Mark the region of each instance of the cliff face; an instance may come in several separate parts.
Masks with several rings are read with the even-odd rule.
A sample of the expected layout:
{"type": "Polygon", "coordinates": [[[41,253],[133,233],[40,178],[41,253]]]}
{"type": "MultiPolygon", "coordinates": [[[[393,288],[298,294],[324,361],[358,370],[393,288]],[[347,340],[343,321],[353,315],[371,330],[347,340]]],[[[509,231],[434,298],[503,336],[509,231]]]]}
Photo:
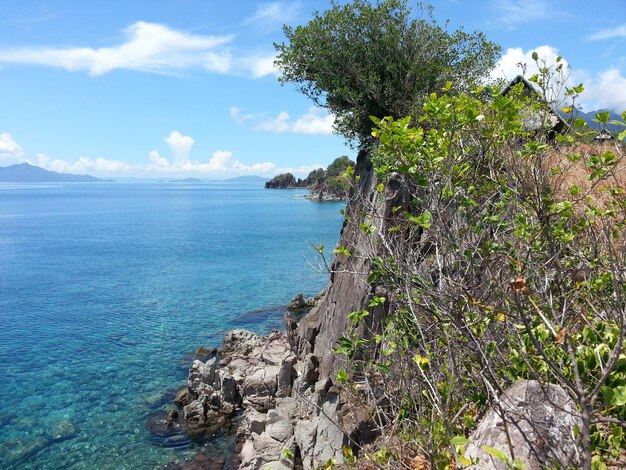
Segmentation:
{"type": "MultiPolygon", "coordinates": [[[[190,373],[188,386],[177,395],[177,404],[183,409],[186,431],[202,435],[224,425],[237,409],[244,410],[237,433],[239,442],[237,469],[252,470],[271,468],[311,470],[322,467],[331,460],[338,464],[345,463],[344,449],[370,444],[379,436],[379,428],[373,420],[371,410],[363,407],[350,397],[336,379],[338,370],[345,365],[341,356],[334,352],[342,336],[349,336],[351,312],[365,310],[369,312],[358,332],[360,338],[380,331],[389,305],[369,306],[373,296],[391,298],[393,294],[368,281],[373,256],[384,255],[384,250],[406,245],[406,239],[370,235],[388,233],[398,211],[407,211],[410,206],[409,191],[399,174],[390,174],[383,192],[377,191],[377,181],[366,154],[362,152],[358,156],[356,170],[357,179],[348,202],[339,244],[343,250],[334,256],[327,289],[307,315],[298,321],[295,312],[286,313],[285,331],[260,337],[251,332],[237,331],[226,335],[219,357],[205,362],[195,361],[190,373]]],[[[527,442],[548,442],[553,449],[564,449],[565,460],[570,459],[576,449],[570,438],[580,423],[574,418],[573,405],[560,387],[551,387],[548,408],[544,388],[531,381],[519,381],[503,394],[499,410],[488,412],[484,421],[469,438],[478,444],[468,447],[467,454],[480,461],[480,468],[497,470],[504,467],[481,450],[483,446],[507,449],[512,438],[521,455],[531,455],[527,442]],[[491,432],[504,411],[508,421],[520,433],[491,432]],[[544,426],[545,416],[550,416],[549,424],[544,426]],[[507,442],[497,440],[506,435],[507,442]]],[[[550,461],[550,456],[534,453],[532,459],[523,460],[529,469],[543,468],[539,462],[550,461]]],[[[311,304],[297,298],[289,308],[300,309],[311,304]]]]}
{"type": "MultiPolygon", "coordinates": [[[[370,261],[366,256],[362,256],[363,247],[371,243],[370,237],[359,229],[359,223],[367,219],[387,202],[375,191],[376,179],[364,151],[358,155],[356,171],[358,181],[351,194],[346,209],[346,219],[342,228],[339,245],[349,251],[351,255],[335,255],[331,268],[330,280],[326,293],[315,308],[298,323],[297,330],[291,334],[293,347],[297,355],[302,358],[311,353],[319,359],[319,369],[320,377],[332,377],[339,366],[338,359],[333,351],[339,338],[345,334],[348,327],[348,313],[366,308],[375,289],[367,280],[370,270],[370,261]]],[[[382,306],[371,310],[368,320],[369,326],[378,325],[384,313],[382,306]]]]}

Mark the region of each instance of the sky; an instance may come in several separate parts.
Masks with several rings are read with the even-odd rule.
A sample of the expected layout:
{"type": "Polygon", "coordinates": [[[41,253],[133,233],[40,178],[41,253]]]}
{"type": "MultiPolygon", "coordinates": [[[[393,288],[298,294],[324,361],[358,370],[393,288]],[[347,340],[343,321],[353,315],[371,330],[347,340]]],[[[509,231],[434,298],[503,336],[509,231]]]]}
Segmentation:
{"type": "MultiPolygon", "coordinates": [[[[305,25],[314,10],[325,11],[331,3],[325,0],[278,1],[232,0],[228,2],[211,0],[0,0],[0,167],[26,161],[54,171],[118,178],[196,177],[206,179],[221,179],[250,174],[270,177],[287,170],[301,177],[343,155],[356,155],[341,136],[332,133],[333,116],[318,108],[291,85],[280,85],[274,65],[274,42],[283,42],[282,25],[305,25]]],[[[502,56],[492,76],[513,79],[520,71],[518,63],[529,63],[526,74],[533,74],[531,55],[534,50],[550,64],[560,55],[571,68],[570,84],[584,83],[586,89],[579,102],[585,112],[607,107],[620,113],[626,109],[626,1],[622,0],[433,0],[434,16],[440,24],[448,22],[448,29],[480,30],[502,47],[502,56]]]]}

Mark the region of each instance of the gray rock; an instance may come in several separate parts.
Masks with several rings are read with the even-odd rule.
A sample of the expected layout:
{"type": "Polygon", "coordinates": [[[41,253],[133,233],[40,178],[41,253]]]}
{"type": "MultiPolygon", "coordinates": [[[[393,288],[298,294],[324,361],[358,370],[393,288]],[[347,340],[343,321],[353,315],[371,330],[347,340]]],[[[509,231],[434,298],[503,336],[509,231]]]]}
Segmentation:
{"type": "Polygon", "coordinates": [[[293,435],[293,427],[288,412],[284,411],[279,408],[277,409],[272,409],[268,411],[267,416],[266,432],[274,439],[281,442],[284,442],[293,435]]]}
{"type": "Polygon", "coordinates": [[[223,345],[219,352],[223,355],[228,354],[240,354],[244,355],[250,353],[254,347],[258,345],[260,340],[259,336],[252,332],[241,329],[237,329],[227,332],[224,336],[223,345]]]}
{"type": "Polygon", "coordinates": [[[218,367],[217,360],[213,358],[204,363],[198,360],[195,360],[189,372],[188,381],[188,391],[197,397],[202,393],[213,388],[215,381],[215,374],[218,367]]]}
{"type": "Polygon", "coordinates": [[[290,396],[293,382],[295,375],[294,365],[296,361],[296,357],[292,354],[289,354],[281,363],[277,378],[277,391],[276,396],[281,398],[290,396]]]}
{"type": "Polygon", "coordinates": [[[193,397],[190,394],[187,388],[180,390],[176,395],[174,401],[175,404],[181,408],[187,405],[192,401],[193,401],[193,397]]]}
{"type": "Polygon", "coordinates": [[[483,445],[501,450],[509,456],[522,461],[528,470],[542,469],[547,465],[556,465],[566,468],[577,465],[579,458],[574,436],[575,430],[581,423],[576,406],[563,389],[557,385],[547,384],[543,385],[536,381],[520,380],[511,386],[500,398],[500,410],[490,408],[470,437],[465,456],[472,459],[479,459],[477,465],[471,468],[486,470],[509,470],[507,464],[493,457],[481,449],[483,445]],[[508,433],[515,456],[511,455],[505,427],[508,433]]]}
{"type": "Polygon", "coordinates": [[[303,295],[303,293],[298,293],[291,301],[288,305],[287,308],[290,310],[298,310],[306,308],[307,304],[305,299],[303,295]]]}
{"type": "Polygon", "coordinates": [[[274,406],[277,387],[277,378],[279,370],[279,366],[259,366],[249,375],[244,378],[241,393],[244,405],[249,405],[260,411],[266,411],[274,406]]]}
{"type": "Polygon", "coordinates": [[[239,406],[241,399],[235,378],[228,372],[220,369],[219,373],[221,385],[221,391],[223,396],[223,400],[228,403],[239,406]]]}
{"type": "Polygon", "coordinates": [[[296,422],[294,429],[294,439],[301,452],[303,468],[307,470],[315,468],[316,462],[314,456],[314,452],[317,436],[317,427],[319,420],[318,416],[309,420],[300,420],[296,422]]]}
{"type": "Polygon", "coordinates": [[[269,464],[275,462],[279,461],[284,446],[282,442],[274,440],[266,433],[259,434],[261,435],[252,434],[251,438],[246,440],[239,455],[241,462],[239,468],[241,470],[255,470],[268,468],[269,464]]]}
{"type": "Polygon", "coordinates": [[[245,429],[244,434],[260,434],[264,432],[266,428],[266,424],[268,416],[264,413],[261,413],[253,409],[250,409],[245,412],[243,419],[244,423],[242,427],[245,429]]]}

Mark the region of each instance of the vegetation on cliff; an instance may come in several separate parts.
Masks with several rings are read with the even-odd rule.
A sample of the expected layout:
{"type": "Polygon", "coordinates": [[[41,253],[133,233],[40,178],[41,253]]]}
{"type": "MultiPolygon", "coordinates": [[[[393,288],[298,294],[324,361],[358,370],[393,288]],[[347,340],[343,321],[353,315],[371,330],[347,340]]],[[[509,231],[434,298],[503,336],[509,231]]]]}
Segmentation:
{"type": "MultiPolygon", "coordinates": [[[[365,196],[360,203],[369,208],[347,220],[371,237],[369,245],[338,247],[338,256],[369,257],[372,269],[367,281],[387,294],[371,296],[370,307],[385,305],[388,311],[383,323],[364,327],[370,308],[348,313],[353,324],[335,350],[349,360],[336,376],[357,400],[369,405],[388,443],[393,435],[405,442],[386,454],[387,461],[402,459],[401,450],[424,461],[424,468],[448,468],[473,464],[465,450],[478,419],[488,405],[504,413],[498,398],[517,379],[531,379],[562,387],[576,407],[571,419],[578,420],[572,440],[576,453],[565,457],[537,442],[529,442],[530,449],[547,468],[602,469],[620,460],[626,444],[626,229],[626,150],[621,142],[588,144],[588,129],[580,121],[553,142],[547,140],[551,110],[547,102],[524,94],[518,85],[505,97],[499,91],[482,88],[456,95],[448,85],[427,99],[420,119],[374,119],[377,144],[372,160],[379,182],[377,190],[388,201],[395,201],[392,210],[383,213],[365,196]],[[543,123],[539,129],[525,126],[529,112],[543,123]]],[[[510,443],[507,449],[485,450],[509,468],[524,468],[522,457],[510,443]]],[[[561,69],[557,63],[555,76],[549,69],[531,79],[548,91],[550,80],[559,79],[561,69]]],[[[574,99],[581,87],[567,88],[568,99],[574,99]]],[[[597,121],[607,123],[606,115],[598,114],[597,121]]]]}
{"type": "Polygon", "coordinates": [[[321,168],[311,171],[305,179],[296,178],[293,174],[289,173],[280,174],[265,183],[265,189],[285,189],[306,188],[310,190],[309,199],[330,200],[346,199],[352,187],[351,179],[346,175],[347,168],[355,168],[355,163],[346,156],[337,157],[326,169],[321,168]]]}
{"type": "MultiPolygon", "coordinates": [[[[359,232],[359,244],[345,237],[335,251],[330,276],[350,265],[342,260],[362,259],[368,268],[351,274],[366,280],[369,298],[362,308],[345,314],[349,328],[336,344],[337,366],[334,379],[354,401],[366,407],[381,436],[374,448],[364,448],[354,439],[344,453],[347,463],[367,460],[379,467],[392,466],[445,470],[478,464],[469,450],[476,424],[489,406],[502,417],[502,432],[509,442],[501,448],[480,447],[503,468],[523,468],[532,460],[532,467],[602,469],[623,460],[626,446],[626,179],[626,151],[622,143],[594,142],[582,119],[571,122],[554,134],[554,106],[572,110],[583,85],[568,87],[561,58],[552,68],[534,56],[541,74],[527,78],[541,92],[525,93],[520,83],[506,92],[478,84],[496,60],[498,49],[480,33],[448,32],[429,21],[415,19],[405,0],[381,0],[375,5],[359,0],[345,6],[335,5],[303,27],[285,29],[289,44],[277,45],[282,81],[295,83],[304,94],[337,115],[336,130],[367,150],[358,172],[348,172],[358,184],[359,178],[376,179],[374,194],[353,192],[346,214],[345,232],[359,232]],[[511,444],[512,422],[501,400],[504,391],[520,379],[533,380],[540,390],[558,388],[572,405],[572,432],[566,438],[573,451],[566,454],[539,437],[547,422],[530,422],[537,432],[526,437],[524,456],[511,444]]],[[[626,112],[618,122],[601,112],[595,117],[599,125],[626,127],[626,112]]]]}

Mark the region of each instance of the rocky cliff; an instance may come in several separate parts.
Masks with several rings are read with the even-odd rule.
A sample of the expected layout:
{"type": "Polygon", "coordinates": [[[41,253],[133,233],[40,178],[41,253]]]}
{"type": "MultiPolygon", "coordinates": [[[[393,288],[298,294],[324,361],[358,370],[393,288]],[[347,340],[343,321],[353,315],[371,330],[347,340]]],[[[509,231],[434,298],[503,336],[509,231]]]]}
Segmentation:
{"type": "MultiPolygon", "coordinates": [[[[351,193],[339,244],[351,254],[336,254],[332,262],[329,283],[325,293],[317,300],[296,297],[285,319],[285,331],[262,336],[241,330],[227,334],[219,356],[206,362],[195,361],[190,371],[188,386],[177,395],[176,403],[182,410],[189,434],[200,435],[222,425],[240,409],[243,413],[237,433],[239,440],[236,467],[244,469],[315,469],[331,461],[340,464],[345,461],[346,449],[358,449],[379,437],[379,429],[369,410],[361,407],[346,395],[336,378],[342,359],[333,351],[348,329],[350,312],[368,309],[366,324],[361,326],[360,335],[376,333],[389,307],[385,304],[371,308],[370,302],[373,296],[390,298],[391,294],[368,282],[371,266],[372,239],[358,226],[368,222],[383,232],[398,207],[409,206],[408,194],[401,178],[391,175],[382,193],[375,190],[377,184],[366,154],[360,152],[356,167],[356,184],[351,193]],[[309,312],[301,318],[303,309],[309,312]]],[[[546,401],[545,389],[532,382],[520,381],[503,394],[498,411],[489,411],[471,438],[476,444],[467,448],[467,455],[482,462],[475,468],[496,469],[508,465],[482,450],[494,446],[506,449],[514,438],[517,452],[527,469],[538,468],[551,458],[549,449],[561,449],[558,461],[576,462],[576,444],[571,438],[580,421],[565,393],[556,386],[550,386],[550,400],[546,401]],[[533,442],[551,443],[544,456],[529,443],[529,435],[533,442]],[[507,424],[521,431],[507,434],[509,440],[502,441],[507,424]]]]}

